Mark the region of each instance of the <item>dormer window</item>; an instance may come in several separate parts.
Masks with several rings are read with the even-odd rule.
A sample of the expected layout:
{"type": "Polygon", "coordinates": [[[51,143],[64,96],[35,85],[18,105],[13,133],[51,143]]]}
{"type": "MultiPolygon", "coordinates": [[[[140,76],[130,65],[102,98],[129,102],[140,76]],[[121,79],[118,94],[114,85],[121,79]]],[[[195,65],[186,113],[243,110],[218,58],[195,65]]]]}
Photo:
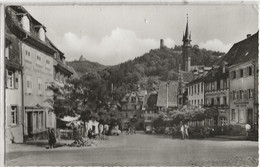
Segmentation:
{"type": "Polygon", "coordinates": [[[25,31],[30,32],[30,22],[29,18],[25,15],[24,15],[21,20],[22,26],[22,27],[25,31]]]}
{"type": "Polygon", "coordinates": [[[38,34],[40,39],[40,40],[45,42],[45,31],[43,27],[42,26],[39,30],[38,34]]]}

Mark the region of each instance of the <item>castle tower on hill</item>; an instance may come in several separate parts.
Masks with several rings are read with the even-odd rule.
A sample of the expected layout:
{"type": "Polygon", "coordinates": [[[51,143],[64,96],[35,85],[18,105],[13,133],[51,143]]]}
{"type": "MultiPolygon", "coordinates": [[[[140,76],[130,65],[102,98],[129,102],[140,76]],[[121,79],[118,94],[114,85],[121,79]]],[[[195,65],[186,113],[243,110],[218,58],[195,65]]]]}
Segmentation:
{"type": "Polygon", "coordinates": [[[184,71],[190,71],[191,63],[190,50],[192,46],[191,45],[191,32],[189,32],[188,21],[188,13],[187,15],[187,20],[185,33],[183,34],[183,38],[182,42],[183,40],[182,51],[182,68],[180,68],[184,71]]]}

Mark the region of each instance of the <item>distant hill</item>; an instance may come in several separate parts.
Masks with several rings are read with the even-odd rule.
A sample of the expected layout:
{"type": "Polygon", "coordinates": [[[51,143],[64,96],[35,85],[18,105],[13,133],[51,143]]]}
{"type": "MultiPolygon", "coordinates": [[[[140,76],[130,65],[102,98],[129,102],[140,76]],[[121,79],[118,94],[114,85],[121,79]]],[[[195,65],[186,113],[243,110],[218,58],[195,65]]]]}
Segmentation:
{"type": "MultiPolygon", "coordinates": [[[[178,70],[179,66],[182,62],[182,50],[181,46],[175,46],[175,48],[169,48],[165,47],[160,49],[153,49],[141,56],[115,66],[109,67],[104,70],[111,74],[110,75],[111,81],[114,85],[119,87],[123,84],[141,84],[141,87],[145,87],[150,84],[154,82],[162,81],[177,80],[178,78],[178,70]]],[[[215,61],[219,59],[219,57],[223,56],[225,53],[208,50],[199,48],[196,44],[191,49],[191,65],[199,65],[212,66],[215,61]]]]}
{"type": "Polygon", "coordinates": [[[69,66],[73,67],[79,76],[80,77],[85,74],[88,73],[95,73],[102,70],[106,68],[107,66],[94,62],[89,61],[85,59],[82,60],[82,57],[81,60],[82,61],[75,61],[67,62],[69,66]]]}

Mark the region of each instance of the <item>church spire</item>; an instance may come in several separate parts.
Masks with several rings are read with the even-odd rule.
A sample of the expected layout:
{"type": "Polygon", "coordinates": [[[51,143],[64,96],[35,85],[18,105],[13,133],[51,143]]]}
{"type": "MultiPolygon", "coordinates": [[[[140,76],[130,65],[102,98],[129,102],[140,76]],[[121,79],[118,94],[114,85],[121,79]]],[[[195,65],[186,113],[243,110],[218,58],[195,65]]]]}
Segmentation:
{"type": "Polygon", "coordinates": [[[185,39],[187,39],[189,35],[189,31],[188,22],[188,14],[186,14],[187,16],[187,20],[185,34],[185,39]]]}

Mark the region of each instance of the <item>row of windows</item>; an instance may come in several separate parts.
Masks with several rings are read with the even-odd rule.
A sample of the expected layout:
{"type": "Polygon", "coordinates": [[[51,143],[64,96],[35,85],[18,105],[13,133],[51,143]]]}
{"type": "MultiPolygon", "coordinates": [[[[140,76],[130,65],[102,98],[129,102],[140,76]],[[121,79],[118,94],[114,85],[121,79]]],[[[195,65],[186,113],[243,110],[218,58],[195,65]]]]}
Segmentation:
{"type": "Polygon", "coordinates": [[[245,123],[249,121],[251,119],[246,117],[248,117],[247,114],[249,113],[253,113],[253,109],[247,109],[247,111],[244,109],[231,109],[230,117],[231,121],[234,121],[240,123],[245,123]]]}
{"type": "Polygon", "coordinates": [[[206,85],[205,87],[205,91],[211,91],[220,90],[228,88],[227,79],[221,79],[223,80],[219,80],[212,82],[204,84],[206,85]]]}
{"type": "Polygon", "coordinates": [[[252,89],[246,89],[248,90],[244,90],[232,91],[231,94],[231,98],[234,100],[240,100],[245,99],[245,100],[253,98],[254,94],[254,90],[252,89]]]}
{"type": "Polygon", "coordinates": [[[204,99],[206,100],[206,104],[209,105],[213,106],[216,105],[227,105],[227,97],[225,96],[221,97],[211,98],[209,98],[204,99]]]}
{"type": "Polygon", "coordinates": [[[231,79],[237,79],[245,77],[252,76],[253,74],[253,70],[252,66],[248,66],[250,67],[243,68],[235,71],[231,71],[231,79]]]}
{"type": "Polygon", "coordinates": [[[203,104],[203,99],[198,100],[200,99],[196,100],[190,100],[190,104],[196,106],[204,105],[203,104]]]}
{"type": "MultiPolygon", "coordinates": [[[[33,87],[33,83],[32,76],[28,75],[26,77],[26,93],[27,93],[31,94],[32,92],[33,87]]],[[[42,78],[37,78],[37,88],[36,86],[37,90],[37,94],[39,95],[43,95],[44,89],[43,82],[42,78]]]]}
{"type": "MultiPolygon", "coordinates": [[[[37,52],[36,59],[36,64],[41,65],[43,64],[42,56],[38,53],[37,52]]],[[[25,56],[26,54],[25,59],[30,61],[30,63],[32,59],[31,54],[31,52],[27,50],[25,50],[25,56]]],[[[45,62],[45,66],[48,68],[50,68],[51,61],[48,59],[46,59],[45,62]]]]}
{"type": "Polygon", "coordinates": [[[199,83],[188,87],[188,94],[191,95],[201,92],[203,92],[203,83],[199,83]]]}

